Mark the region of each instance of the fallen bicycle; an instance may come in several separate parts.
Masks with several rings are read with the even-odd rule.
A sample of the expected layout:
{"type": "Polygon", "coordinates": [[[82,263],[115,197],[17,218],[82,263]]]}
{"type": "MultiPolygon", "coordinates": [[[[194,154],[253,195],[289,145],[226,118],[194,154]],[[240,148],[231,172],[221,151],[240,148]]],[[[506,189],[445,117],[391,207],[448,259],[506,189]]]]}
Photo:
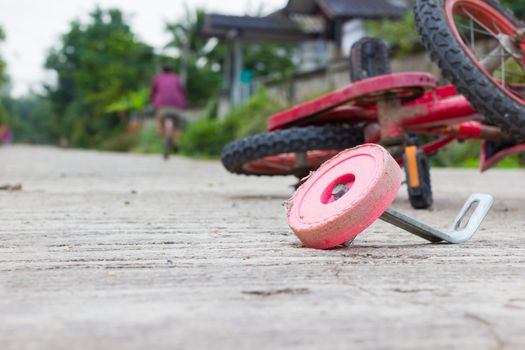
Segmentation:
{"type": "MultiPolygon", "coordinates": [[[[416,24],[426,47],[452,85],[438,87],[437,79],[428,73],[414,72],[391,74],[388,59],[388,48],[378,39],[364,38],[352,48],[350,73],[353,83],[336,91],[270,117],[268,121],[268,132],[233,142],[225,147],[222,154],[222,161],[227,170],[233,173],[251,175],[293,175],[302,179],[343,150],[364,144],[380,144],[389,152],[397,164],[404,165],[410,202],[415,209],[428,209],[433,203],[429,157],[454,141],[481,140],[480,165],[482,172],[490,169],[507,156],[525,150],[525,25],[495,1],[489,0],[417,0],[415,4],[416,24]],[[420,141],[433,137],[428,143],[420,141]]],[[[422,231],[414,228],[415,224],[402,215],[396,215],[385,208],[367,219],[372,221],[381,216],[388,221],[417,232],[432,241],[438,238],[453,243],[461,241],[428,229],[422,231]]],[[[489,208],[489,196],[478,196],[478,208],[489,208]]],[[[317,217],[331,217],[326,206],[317,206],[317,217]]],[[[389,198],[397,194],[399,184],[390,188],[389,198]]],[[[291,226],[303,241],[302,231],[291,222],[291,226]]],[[[471,220],[477,221],[482,212],[476,211],[471,220]]],[[[342,183],[332,190],[343,191],[342,183]]],[[[308,183],[309,179],[299,190],[298,195],[308,183]]],[[[348,225],[355,226],[353,221],[345,221],[348,225]]]]}

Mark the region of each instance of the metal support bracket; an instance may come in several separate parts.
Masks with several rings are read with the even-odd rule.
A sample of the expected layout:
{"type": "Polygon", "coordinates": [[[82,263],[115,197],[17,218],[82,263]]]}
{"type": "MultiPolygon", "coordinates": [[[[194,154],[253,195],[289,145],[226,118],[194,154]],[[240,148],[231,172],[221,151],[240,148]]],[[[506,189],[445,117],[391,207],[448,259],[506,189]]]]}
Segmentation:
{"type": "Polygon", "coordinates": [[[490,195],[486,194],[472,194],[468,199],[456,218],[448,232],[443,232],[429,226],[390,208],[385,211],[380,218],[384,221],[403,229],[411,233],[429,241],[435,243],[443,241],[454,244],[462,243],[469,240],[475,233],[478,229],[490,210],[494,202],[494,198],[490,195]]]}

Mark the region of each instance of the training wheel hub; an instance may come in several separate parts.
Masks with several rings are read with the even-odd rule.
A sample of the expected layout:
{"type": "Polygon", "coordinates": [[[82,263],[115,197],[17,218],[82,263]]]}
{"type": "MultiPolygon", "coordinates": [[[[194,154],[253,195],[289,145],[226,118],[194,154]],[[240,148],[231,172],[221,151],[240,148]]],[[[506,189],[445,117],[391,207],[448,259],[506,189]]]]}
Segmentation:
{"type": "Polygon", "coordinates": [[[394,200],[398,192],[401,182],[401,171],[397,163],[385,149],[377,145],[368,144],[342,152],[327,162],[302,185],[293,197],[288,213],[288,225],[307,248],[328,249],[345,243],[352,240],[381,216],[394,200]]]}

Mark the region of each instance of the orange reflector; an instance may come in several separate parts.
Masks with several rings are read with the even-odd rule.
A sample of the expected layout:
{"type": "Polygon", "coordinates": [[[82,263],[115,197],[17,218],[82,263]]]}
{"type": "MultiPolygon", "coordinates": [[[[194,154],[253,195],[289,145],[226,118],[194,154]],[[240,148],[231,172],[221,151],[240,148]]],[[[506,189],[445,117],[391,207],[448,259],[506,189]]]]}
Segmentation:
{"type": "Polygon", "coordinates": [[[417,146],[409,146],[405,148],[405,151],[407,162],[406,166],[408,174],[408,183],[411,188],[419,188],[420,184],[419,172],[417,160],[417,146]]]}

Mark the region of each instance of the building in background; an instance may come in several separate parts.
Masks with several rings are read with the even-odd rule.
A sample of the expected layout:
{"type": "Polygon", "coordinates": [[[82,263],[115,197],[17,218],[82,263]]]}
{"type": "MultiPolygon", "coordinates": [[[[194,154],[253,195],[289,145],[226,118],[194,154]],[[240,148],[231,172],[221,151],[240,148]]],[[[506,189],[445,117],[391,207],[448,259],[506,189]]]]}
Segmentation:
{"type": "Polygon", "coordinates": [[[233,16],[218,14],[208,14],[201,34],[207,37],[215,37],[226,43],[228,50],[224,69],[226,86],[230,94],[230,100],[233,105],[241,104],[251,92],[243,78],[243,45],[260,42],[295,43],[298,47],[294,58],[297,62],[297,68],[299,72],[311,71],[326,66],[332,61],[344,58],[352,44],[366,34],[362,19],[396,19],[404,15],[409,10],[408,6],[404,0],[289,0],[286,6],[282,9],[263,17],[239,16],[233,16]]]}

